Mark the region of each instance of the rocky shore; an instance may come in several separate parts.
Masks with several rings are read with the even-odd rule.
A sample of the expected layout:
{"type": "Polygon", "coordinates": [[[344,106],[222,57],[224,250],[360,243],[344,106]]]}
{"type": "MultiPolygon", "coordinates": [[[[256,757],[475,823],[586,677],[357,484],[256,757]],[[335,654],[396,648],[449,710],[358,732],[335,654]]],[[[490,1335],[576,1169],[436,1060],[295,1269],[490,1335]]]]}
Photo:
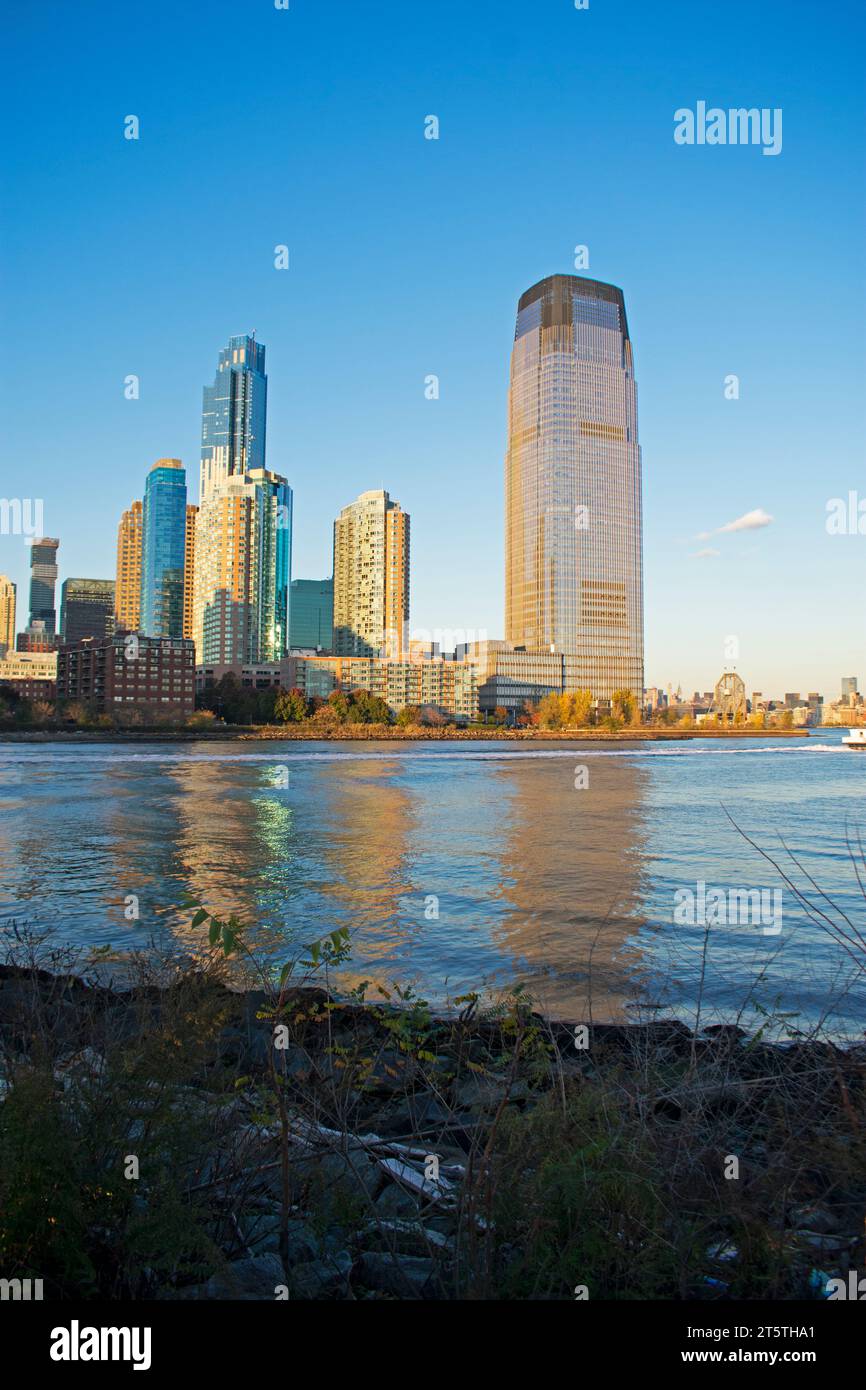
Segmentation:
{"type": "Polygon", "coordinates": [[[488,1007],[467,996],[455,1017],[436,1017],[418,1000],[338,1001],[319,988],[236,991],[209,971],[190,968],[123,990],[30,966],[0,966],[0,1211],[4,1277],[42,1277],[48,1297],[197,1299],[788,1298],[826,1296],[827,1282],[863,1266],[866,1201],[866,1045],[843,1049],[816,1039],[773,1044],[724,1026],[693,1033],[677,1020],[633,1027],[544,1021],[517,992],[488,1007]]]}
{"type": "Polygon", "coordinates": [[[0,742],[85,744],[90,743],[218,741],[232,740],[345,741],[379,741],[402,742],[428,741],[581,742],[620,744],[648,741],[680,741],[698,738],[726,739],[735,738],[808,738],[815,730],[801,729],[700,728],[690,729],[640,726],[618,730],[594,728],[565,730],[486,728],[401,728],[390,725],[347,724],[331,729],[312,729],[304,725],[228,726],[216,729],[164,727],[108,730],[88,729],[3,729],[0,733],[0,742]]]}

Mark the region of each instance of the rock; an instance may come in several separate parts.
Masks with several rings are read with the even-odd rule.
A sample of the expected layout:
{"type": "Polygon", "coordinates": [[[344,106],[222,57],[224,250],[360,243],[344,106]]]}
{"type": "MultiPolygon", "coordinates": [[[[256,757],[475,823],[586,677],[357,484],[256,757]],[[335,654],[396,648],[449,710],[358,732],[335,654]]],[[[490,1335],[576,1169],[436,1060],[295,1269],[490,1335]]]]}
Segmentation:
{"type": "Polygon", "coordinates": [[[347,1153],[331,1150],[307,1153],[302,1158],[293,1158],[291,1169],[294,1185],[310,1186],[320,1191],[340,1187],[351,1193],[369,1198],[375,1197],[384,1181],[384,1174],[376,1161],[370,1157],[364,1149],[357,1146],[350,1146],[347,1153]]]}
{"type": "Polygon", "coordinates": [[[838,1230],[840,1224],[836,1216],[824,1205],[816,1203],[805,1205],[792,1209],[789,1215],[790,1224],[800,1229],[804,1229],[812,1233],[825,1234],[838,1230]]]}
{"type": "Polygon", "coordinates": [[[175,1295],[178,1299],[194,1300],[274,1301],[278,1287],[286,1283],[285,1272],[281,1261],[275,1253],[265,1253],[232,1262],[225,1270],[211,1277],[206,1284],[195,1285],[177,1291],[175,1295]]]}
{"type": "Polygon", "coordinates": [[[456,1101],[461,1108],[472,1110],[478,1109],[487,1110],[497,1108],[505,1093],[506,1086],[500,1079],[478,1074],[470,1074],[459,1083],[456,1089],[456,1101]]]}
{"type": "Polygon", "coordinates": [[[347,1296],[349,1288],[349,1281],[353,1266],[353,1259],[349,1251],[343,1250],[325,1257],[298,1264],[291,1272],[289,1283],[290,1296],[306,1300],[347,1296]]]}
{"type": "Polygon", "coordinates": [[[422,1092],[401,1102],[380,1120],[378,1132],[386,1136],[416,1137],[423,1132],[441,1130],[449,1121],[451,1117],[447,1108],[431,1092],[422,1092]]]}
{"type": "Polygon", "coordinates": [[[432,1259],[407,1255],[397,1255],[375,1251],[364,1251],[360,1259],[359,1276],[362,1283],[371,1290],[387,1293],[397,1298],[422,1298],[427,1296],[432,1286],[435,1267],[432,1259]]]}
{"type": "Polygon", "coordinates": [[[394,1183],[389,1183],[378,1198],[375,1205],[377,1214],[387,1220],[409,1218],[417,1215],[419,1209],[416,1199],[402,1187],[394,1183]]]}
{"type": "Polygon", "coordinates": [[[377,1216],[378,1217],[368,1223],[361,1234],[361,1241],[371,1251],[394,1252],[431,1258],[437,1253],[444,1254],[453,1251],[454,1243],[452,1238],[431,1228],[427,1228],[417,1220],[386,1220],[377,1216]]]}

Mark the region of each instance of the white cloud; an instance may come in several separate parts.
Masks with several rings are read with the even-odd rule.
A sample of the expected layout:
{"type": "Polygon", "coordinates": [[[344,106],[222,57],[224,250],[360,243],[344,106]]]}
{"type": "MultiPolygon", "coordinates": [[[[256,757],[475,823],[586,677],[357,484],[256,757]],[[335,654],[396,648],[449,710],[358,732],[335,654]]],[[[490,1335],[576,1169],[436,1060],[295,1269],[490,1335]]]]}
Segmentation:
{"type": "Polygon", "coordinates": [[[712,548],[705,548],[693,553],[693,558],[710,558],[719,556],[721,552],[719,550],[712,548]]]}
{"type": "Polygon", "coordinates": [[[749,512],[738,518],[718,528],[717,534],[763,528],[772,523],[773,519],[762,507],[749,512]]]}

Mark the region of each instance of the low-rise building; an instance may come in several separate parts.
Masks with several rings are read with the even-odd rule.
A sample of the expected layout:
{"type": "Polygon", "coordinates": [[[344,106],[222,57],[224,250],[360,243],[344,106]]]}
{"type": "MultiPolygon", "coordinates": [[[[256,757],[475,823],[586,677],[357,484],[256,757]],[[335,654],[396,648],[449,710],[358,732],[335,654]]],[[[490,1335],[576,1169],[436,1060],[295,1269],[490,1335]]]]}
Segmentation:
{"type": "Polygon", "coordinates": [[[134,710],[150,718],[179,720],[193,714],[195,702],[195,647],[191,639],[150,637],[118,631],[112,638],[101,641],[86,640],[61,647],[57,655],[57,697],[59,703],[81,702],[97,713],[123,715],[134,710]]]}
{"type": "Polygon", "coordinates": [[[396,714],[408,705],[431,706],[461,722],[475,718],[478,712],[476,671],[470,663],[440,659],[412,661],[373,657],[308,656],[295,654],[275,663],[199,665],[196,670],[196,687],[200,692],[232,672],[243,688],[264,689],[274,686],[300,690],[306,697],[326,699],[336,690],[348,691],[362,689],[382,698],[396,714]]]}
{"type": "Polygon", "coordinates": [[[56,695],[57,652],[14,653],[10,651],[0,662],[0,690],[6,688],[27,699],[54,702],[56,695]]]}

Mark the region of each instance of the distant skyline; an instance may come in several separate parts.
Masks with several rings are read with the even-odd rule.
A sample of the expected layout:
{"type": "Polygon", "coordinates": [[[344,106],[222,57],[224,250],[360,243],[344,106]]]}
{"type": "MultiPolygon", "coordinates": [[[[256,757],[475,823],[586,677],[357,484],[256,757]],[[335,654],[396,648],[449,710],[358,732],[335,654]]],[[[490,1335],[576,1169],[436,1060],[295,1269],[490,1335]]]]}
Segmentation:
{"type": "MultiPolygon", "coordinates": [[[[514,304],[526,288],[549,274],[583,274],[623,288],[633,337],[644,478],[645,684],[709,690],[724,667],[736,666],[750,691],[816,690],[835,697],[846,674],[866,679],[866,653],[858,606],[866,570],[866,535],[828,532],[828,503],[866,494],[862,456],[866,199],[862,153],[866,106],[859,68],[866,18],[862,4],[731,3],[721,12],[680,0],[661,6],[596,0],[583,12],[564,0],[414,7],[386,0],[375,8],[297,0],[288,11],[225,0],[179,8],[158,1],[116,23],[108,0],[77,8],[51,2],[6,19],[5,146],[0,295],[9,349],[1,382],[5,453],[0,495],[44,498],[44,534],[60,537],[59,575],[114,579],[118,522],[159,457],[181,458],[196,501],[202,393],[229,338],[253,333],[268,349],[267,467],[287,477],[294,492],[293,578],[328,577],[334,517],[361,492],[385,487],[412,516],[411,628],[504,636],[503,474],[514,304]],[[756,147],[676,144],[676,110],[751,106],[784,112],[784,144],[772,159],[756,147]],[[218,71],[246,73],[243,93],[213,86],[218,71]],[[139,117],[139,140],[123,138],[127,115],[139,117]],[[123,395],[128,375],[141,383],[137,401],[123,395]],[[439,140],[424,139],[428,116],[437,116],[439,140]],[[289,269],[274,268],[283,245],[289,269]]],[[[24,627],[30,552],[19,537],[0,536],[0,570],[18,585],[18,629],[24,627]]]]}

